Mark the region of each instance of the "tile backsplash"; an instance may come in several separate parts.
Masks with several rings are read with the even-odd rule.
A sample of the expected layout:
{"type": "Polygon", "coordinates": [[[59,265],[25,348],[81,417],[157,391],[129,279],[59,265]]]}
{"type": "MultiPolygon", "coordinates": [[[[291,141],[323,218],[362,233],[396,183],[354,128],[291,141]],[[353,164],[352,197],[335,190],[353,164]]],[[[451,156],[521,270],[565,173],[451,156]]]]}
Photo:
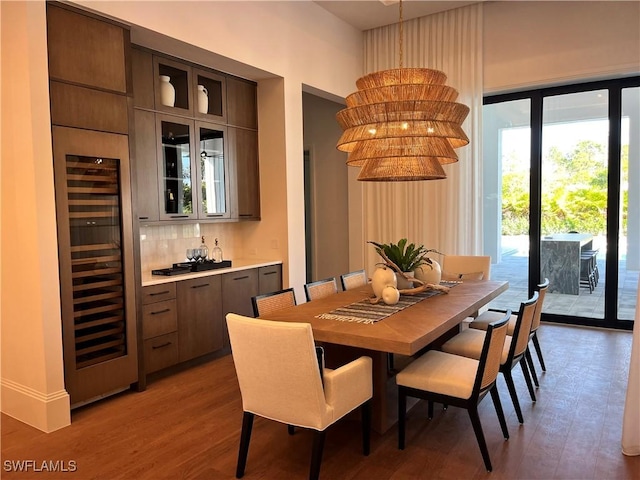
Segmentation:
{"type": "Polygon", "coordinates": [[[223,259],[232,261],[235,255],[234,248],[234,233],[233,224],[183,224],[140,226],[140,240],[141,262],[142,272],[154,269],[169,267],[174,263],[186,261],[186,248],[197,248],[201,243],[201,237],[205,236],[205,242],[210,252],[215,245],[215,239],[218,238],[219,245],[223,252],[223,259]]]}

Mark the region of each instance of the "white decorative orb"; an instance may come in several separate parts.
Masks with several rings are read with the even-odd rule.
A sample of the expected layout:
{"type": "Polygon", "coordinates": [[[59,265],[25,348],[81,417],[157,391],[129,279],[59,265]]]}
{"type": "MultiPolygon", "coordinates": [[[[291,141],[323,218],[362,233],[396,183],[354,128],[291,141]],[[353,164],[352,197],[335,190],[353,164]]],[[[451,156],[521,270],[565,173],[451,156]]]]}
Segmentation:
{"type": "Polygon", "coordinates": [[[374,294],[377,299],[382,298],[382,293],[384,288],[388,286],[397,287],[397,282],[395,272],[391,268],[384,266],[379,266],[376,270],[372,276],[371,283],[374,294]]]}
{"type": "Polygon", "coordinates": [[[384,303],[388,305],[394,305],[398,303],[400,296],[399,290],[393,286],[388,286],[383,289],[382,294],[382,298],[384,303]]]}

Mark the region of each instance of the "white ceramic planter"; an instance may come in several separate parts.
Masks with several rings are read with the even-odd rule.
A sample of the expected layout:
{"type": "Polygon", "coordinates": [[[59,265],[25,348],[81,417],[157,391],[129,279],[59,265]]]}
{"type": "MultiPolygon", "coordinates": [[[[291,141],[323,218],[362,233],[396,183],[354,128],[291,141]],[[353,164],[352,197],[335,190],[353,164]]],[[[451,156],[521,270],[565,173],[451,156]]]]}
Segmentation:
{"type": "Polygon", "coordinates": [[[432,259],[432,268],[429,267],[429,265],[423,265],[415,271],[416,278],[426,283],[439,284],[441,280],[441,268],[439,263],[432,259]]]}
{"type": "MultiPolygon", "coordinates": [[[[406,289],[410,289],[414,287],[414,284],[400,275],[396,273],[397,281],[397,288],[400,290],[406,289]]],[[[406,276],[410,277],[414,277],[415,276],[415,272],[404,272],[406,276]]]]}

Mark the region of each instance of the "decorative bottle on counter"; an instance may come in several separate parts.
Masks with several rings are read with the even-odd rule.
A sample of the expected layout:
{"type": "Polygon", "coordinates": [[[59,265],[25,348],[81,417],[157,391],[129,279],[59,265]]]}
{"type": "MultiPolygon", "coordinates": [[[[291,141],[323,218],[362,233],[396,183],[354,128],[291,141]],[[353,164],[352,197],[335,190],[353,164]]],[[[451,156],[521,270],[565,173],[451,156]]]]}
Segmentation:
{"type": "Polygon", "coordinates": [[[203,235],[202,238],[200,248],[200,258],[204,261],[208,260],[208,255],[209,251],[207,246],[205,243],[205,238],[203,235]]]}
{"type": "Polygon", "coordinates": [[[214,262],[222,262],[223,258],[222,250],[219,246],[218,244],[218,240],[216,237],[215,241],[215,245],[212,251],[212,258],[214,262]]]}

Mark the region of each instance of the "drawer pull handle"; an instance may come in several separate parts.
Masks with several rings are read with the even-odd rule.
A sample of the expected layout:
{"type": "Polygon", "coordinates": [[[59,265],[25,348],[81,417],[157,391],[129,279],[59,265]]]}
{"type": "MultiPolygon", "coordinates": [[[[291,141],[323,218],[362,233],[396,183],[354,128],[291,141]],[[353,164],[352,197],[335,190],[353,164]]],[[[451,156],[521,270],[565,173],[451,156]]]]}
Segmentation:
{"type": "Polygon", "coordinates": [[[276,271],[269,271],[271,272],[266,272],[262,274],[264,275],[273,275],[277,273],[276,271]]]}
{"type": "Polygon", "coordinates": [[[170,218],[189,218],[189,216],[187,215],[171,215],[170,218]]]}
{"type": "Polygon", "coordinates": [[[158,311],[151,312],[151,315],[155,315],[165,313],[171,311],[171,309],[169,308],[165,308],[165,309],[158,311]]]}
{"type": "Polygon", "coordinates": [[[249,278],[249,277],[247,274],[246,276],[238,277],[234,278],[234,282],[236,280],[241,280],[249,278]]]}
{"type": "Polygon", "coordinates": [[[163,348],[171,345],[173,343],[171,342],[167,342],[156,346],[155,345],[153,346],[152,347],[153,350],[163,348]]]}
{"type": "Polygon", "coordinates": [[[207,217],[223,217],[223,214],[207,214],[207,217]]]}
{"type": "Polygon", "coordinates": [[[206,287],[207,287],[211,284],[201,284],[197,285],[191,286],[192,289],[206,287]]]}
{"type": "Polygon", "coordinates": [[[160,292],[155,292],[148,294],[151,296],[162,295],[170,293],[170,291],[162,291],[160,292]]]}
{"type": "Polygon", "coordinates": [[[139,216],[139,219],[142,220],[147,220],[150,218],[147,216],[139,216]]]}

